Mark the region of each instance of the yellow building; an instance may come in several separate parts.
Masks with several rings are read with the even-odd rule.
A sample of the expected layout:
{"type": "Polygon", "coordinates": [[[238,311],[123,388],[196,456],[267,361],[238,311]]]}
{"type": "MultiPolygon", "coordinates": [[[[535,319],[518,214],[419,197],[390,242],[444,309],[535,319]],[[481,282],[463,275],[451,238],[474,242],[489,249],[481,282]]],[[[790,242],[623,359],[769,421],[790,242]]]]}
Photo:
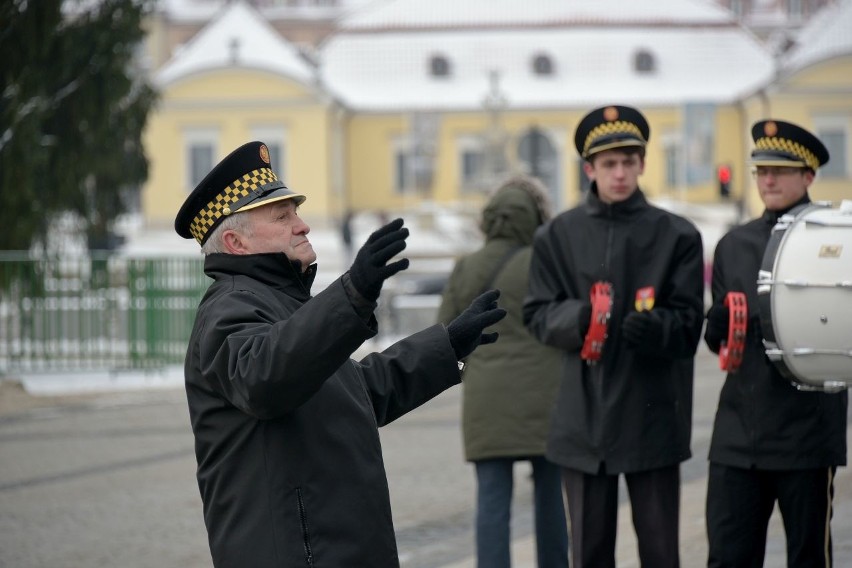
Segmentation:
{"type": "MultiPolygon", "coordinates": [[[[659,202],[709,207],[727,202],[720,196],[716,168],[726,164],[733,171],[730,202],[744,197],[748,214],[758,211],[747,161],[752,123],[771,114],[814,128],[829,144],[833,158],[829,170],[820,174],[818,197],[837,199],[849,177],[848,132],[852,124],[852,47],[819,29],[851,11],[849,0],[826,7],[835,15],[815,19],[801,31],[800,44],[778,60],[725,8],[696,0],[601,0],[597,2],[502,2],[471,0],[437,9],[432,3],[413,0],[366,3],[336,24],[337,31],[317,48],[315,66],[247,3],[229,3],[154,75],[163,100],[151,117],[145,140],[152,171],[142,197],[148,226],[167,226],[185,196],[208,169],[232,149],[251,139],[265,140],[272,148],[274,165],[288,185],[309,196],[302,213],[313,222],[337,218],[344,210],[402,212],[434,206],[476,210],[499,177],[520,170],[543,179],[558,210],[577,204],[587,186],[573,140],[575,125],[590,108],[613,103],[639,106],[652,126],[643,189],[659,202]]],[[[151,34],[163,43],[167,33],[151,34]]]]}
{"type": "Polygon", "coordinates": [[[142,197],[146,223],[151,227],[169,226],[186,196],[213,166],[230,151],[249,140],[262,140],[268,145],[274,168],[292,189],[311,195],[304,209],[317,216],[327,215],[332,203],[339,201],[341,186],[331,167],[332,160],[339,160],[340,134],[334,124],[336,117],[335,105],[316,83],[315,70],[254,10],[240,1],[229,5],[156,73],[155,82],[161,92],[160,104],[150,117],[144,138],[150,162],[150,175],[142,197]]]}

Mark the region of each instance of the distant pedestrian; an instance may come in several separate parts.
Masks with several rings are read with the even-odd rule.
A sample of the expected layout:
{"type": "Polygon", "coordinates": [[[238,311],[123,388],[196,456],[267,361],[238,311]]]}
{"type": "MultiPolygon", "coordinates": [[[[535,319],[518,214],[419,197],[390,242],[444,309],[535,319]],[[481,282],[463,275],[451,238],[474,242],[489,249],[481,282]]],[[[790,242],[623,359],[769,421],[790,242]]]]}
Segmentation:
{"type": "Polygon", "coordinates": [[[535,230],[550,218],[545,189],[537,179],[517,175],[499,187],[483,210],[480,227],[485,236],[485,246],[457,261],[444,291],[438,318],[443,323],[451,322],[482,291],[493,287],[501,290],[501,304],[508,312],[507,317],[493,327],[501,337],[499,347],[483,346],[469,357],[464,375],[462,416],[465,458],[475,465],[477,480],[476,538],[478,566],[482,568],[508,568],[510,564],[510,524],[514,466],[517,461],[531,462],[534,487],[535,528],[538,566],[542,568],[566,568],[568,564],[568,539],[559,468],[544,457],[549,421],[560,378],[560,351],[540,344],[523,325],[522,306],[527,290],[532,241],[535,230]]]}

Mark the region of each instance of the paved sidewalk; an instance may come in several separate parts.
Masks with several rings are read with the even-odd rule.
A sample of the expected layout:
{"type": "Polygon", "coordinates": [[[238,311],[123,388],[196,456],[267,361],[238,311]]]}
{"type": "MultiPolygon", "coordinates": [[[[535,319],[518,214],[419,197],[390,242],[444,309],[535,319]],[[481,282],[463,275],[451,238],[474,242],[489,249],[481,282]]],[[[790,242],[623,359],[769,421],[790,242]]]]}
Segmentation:
{"type": "MultiPolygon", "coordinates": [[[[707,479],[705,475],[683,485],[681,497],[680,548],[682,568],[705,568],[707,559],[707,547],[704,516],[707,479]]],[[[832,536],[834,540],[835,568],[852,568],[852,473],[845,467],[839,469],[835,481],[835,512],[832,524],[832,536]]],[[[635,535],[633,530],[629,503],[622,503],[619,509],[619,524],[616,555],[618,568],[640,568],[638,557],[635,535]]],[[[764,566],[770,568],[786,566],[786,559],[784,535],[779,513],[776,508],[770,523],[767,551],[764,566]]],[[[512,568],[537,568],[534,537],[530,535],[512,541],[512,568]]],[[[477,568],[475,555],[458,562],[443,567],[445,568],[477,568]]],[[[851,426],[846,435],[852,434],[851,426]]],[[[622,486],[622,496],[626,489],[622,486]]],[[[704,459],[702,456],[691,459],[704,459]]]]}

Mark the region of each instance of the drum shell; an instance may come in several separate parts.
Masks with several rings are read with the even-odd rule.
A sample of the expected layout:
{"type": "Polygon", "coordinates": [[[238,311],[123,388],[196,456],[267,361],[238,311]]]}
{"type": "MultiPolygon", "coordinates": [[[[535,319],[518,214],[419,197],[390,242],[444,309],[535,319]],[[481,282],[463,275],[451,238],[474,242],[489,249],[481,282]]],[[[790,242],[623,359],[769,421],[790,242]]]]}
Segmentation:
{"type": "Polygon", "coordinates": [[[774,228],[763,257],[758,285],[758,304],[766,354],[782,374],[798,386],[811,390],[836,390],[852,386],[852,249],[852,214],[820,205],[804,205],[782,217],[774,228]]]}

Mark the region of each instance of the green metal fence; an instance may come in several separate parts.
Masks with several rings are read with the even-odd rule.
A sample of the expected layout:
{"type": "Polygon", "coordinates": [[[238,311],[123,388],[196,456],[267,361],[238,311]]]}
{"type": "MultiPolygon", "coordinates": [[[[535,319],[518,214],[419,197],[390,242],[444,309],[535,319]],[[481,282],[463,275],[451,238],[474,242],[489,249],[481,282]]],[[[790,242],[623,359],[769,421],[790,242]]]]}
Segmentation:
{"type": "Polygon", "coordinates": [[[210,281],[203,273],[203,258],[130,258],[107,254],[73,258],[31,258],[25,253],[0,252],[0,375],[18,371],[148,369],[182,363],[198,304],[210,281]]]}

